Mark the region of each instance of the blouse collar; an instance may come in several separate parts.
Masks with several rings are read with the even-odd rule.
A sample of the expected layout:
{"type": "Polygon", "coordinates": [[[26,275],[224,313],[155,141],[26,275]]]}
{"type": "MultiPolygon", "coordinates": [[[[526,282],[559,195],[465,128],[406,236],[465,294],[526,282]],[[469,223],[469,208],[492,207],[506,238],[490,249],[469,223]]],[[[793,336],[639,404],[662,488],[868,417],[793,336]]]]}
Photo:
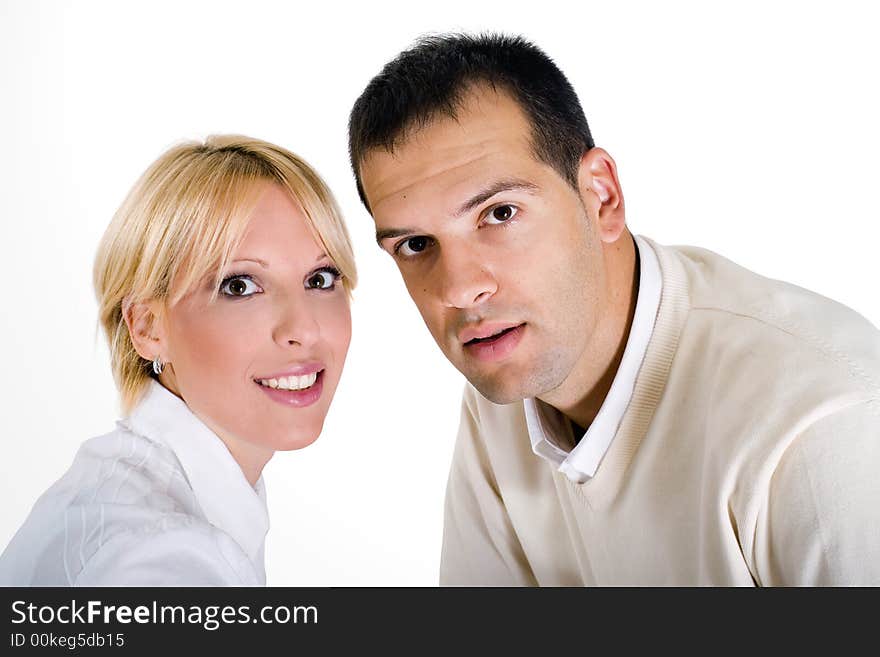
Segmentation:
{"type": "Polygon", "coordinates": [[[265,488],[262,475],[252,488],[239,465],[221,439],[198,418],[181,399],[154,380],[142,400],[122,423],[134,432],[169,447],[175,454],[202,510],[210,523],[231,536],[254,562],[262,563],[265,537],[269,527],[265,488]]]}

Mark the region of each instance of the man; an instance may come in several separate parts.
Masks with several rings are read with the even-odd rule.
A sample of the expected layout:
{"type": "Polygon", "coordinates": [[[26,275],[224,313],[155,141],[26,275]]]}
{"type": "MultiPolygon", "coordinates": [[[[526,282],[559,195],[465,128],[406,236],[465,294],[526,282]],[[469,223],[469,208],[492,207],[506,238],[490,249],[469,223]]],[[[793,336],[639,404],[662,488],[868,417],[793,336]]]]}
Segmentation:
{"type": "Polygon", "coordinates": [[[456,36],[426,38],[388,64],[357,100],[350,119],[350,152],[361,198],[375,220],[378,244],[396,260],[409,292],[441,350],[469,381],[447,490],[441,584],[536,585],[749,585],[880,584],[880,333],[863,318],[841,305],[791,285],[763,278],[698,247],[667,247],[629,233],[614,159],[594,144],[578,98],[562,73],[541,51],[521,38],[456,36]]]}

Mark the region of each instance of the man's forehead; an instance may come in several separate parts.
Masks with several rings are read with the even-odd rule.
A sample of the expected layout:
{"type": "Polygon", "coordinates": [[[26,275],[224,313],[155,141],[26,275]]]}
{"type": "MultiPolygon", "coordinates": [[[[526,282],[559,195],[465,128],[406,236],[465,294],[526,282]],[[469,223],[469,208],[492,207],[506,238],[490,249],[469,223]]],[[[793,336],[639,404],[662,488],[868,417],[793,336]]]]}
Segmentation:
{"type": "Polygon", "coordinates": [[[445,192],[492,166],[502,166],[514,153],[531,159],[530,126],[516,103],[500,94],[492,92],[490,96],[478,95],[463,103],[458,116],[436,119],[408,137],[392,151],[377,149],[368,152],[360,168],[362,184],[374,216],[405,199],[412,200],[427,188],[434,194],[445,192]]]}
{"type": "Polygon", "coordinates": [[[456,189],[492,166],[492,161],[498,159],[496,150],[489,144],[468,144],[470,145],[447,146],[439,145],[427,152],[415,154],[400,153],[388,154],[382,162],[378,159],[363,177],[365,190],[374,216],[393,212],[394,208],[404,204],[411,204],[428,198],[445,198],[456,195],[456,189]]]}

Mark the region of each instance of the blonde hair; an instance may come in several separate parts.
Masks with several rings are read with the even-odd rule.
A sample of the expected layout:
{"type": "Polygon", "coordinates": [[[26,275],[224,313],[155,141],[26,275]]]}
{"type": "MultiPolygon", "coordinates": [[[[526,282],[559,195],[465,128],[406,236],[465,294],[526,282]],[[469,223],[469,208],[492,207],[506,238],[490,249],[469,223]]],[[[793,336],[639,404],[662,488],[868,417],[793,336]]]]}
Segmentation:
{"type": "Polygon", "coordinates": [[[356,284],[356,271],[350,239],[333,196],[321,178],[305,161],[286,149],[264,141],[236,135],[214,135],[204,141],[179,144],[161,155],[140,177],[112,219],[100,243],[94,266],[94,284],[99,306],[99,320],[108,339],[114,378],[120,393],[123,412],[129,412],[147,388],[150,378],[150,362],[139,355],[134,347],[124,318],[130,304],[155,300],[172,306],[209,274],[215,274],[215,291],[230,257],[243,236],[261,188],[267,182],[280,184],[300,207],[316,242],[322,246],[343,275],[342,282],[349,294],[356,284]]]}

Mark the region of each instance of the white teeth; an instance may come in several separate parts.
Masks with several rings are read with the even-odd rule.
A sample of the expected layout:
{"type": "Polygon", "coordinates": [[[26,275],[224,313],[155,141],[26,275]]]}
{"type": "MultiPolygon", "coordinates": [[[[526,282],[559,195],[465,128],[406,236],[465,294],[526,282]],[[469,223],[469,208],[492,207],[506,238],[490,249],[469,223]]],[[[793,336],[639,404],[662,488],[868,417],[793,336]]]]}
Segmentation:
{"type": "Polygon", "coordinates": [[[302,390],[310,387],[316,382],[318,372],[314,372],[303,376],[291,376],[257,381],[262,385],[274,388],[288,390],[302,390]]]}

